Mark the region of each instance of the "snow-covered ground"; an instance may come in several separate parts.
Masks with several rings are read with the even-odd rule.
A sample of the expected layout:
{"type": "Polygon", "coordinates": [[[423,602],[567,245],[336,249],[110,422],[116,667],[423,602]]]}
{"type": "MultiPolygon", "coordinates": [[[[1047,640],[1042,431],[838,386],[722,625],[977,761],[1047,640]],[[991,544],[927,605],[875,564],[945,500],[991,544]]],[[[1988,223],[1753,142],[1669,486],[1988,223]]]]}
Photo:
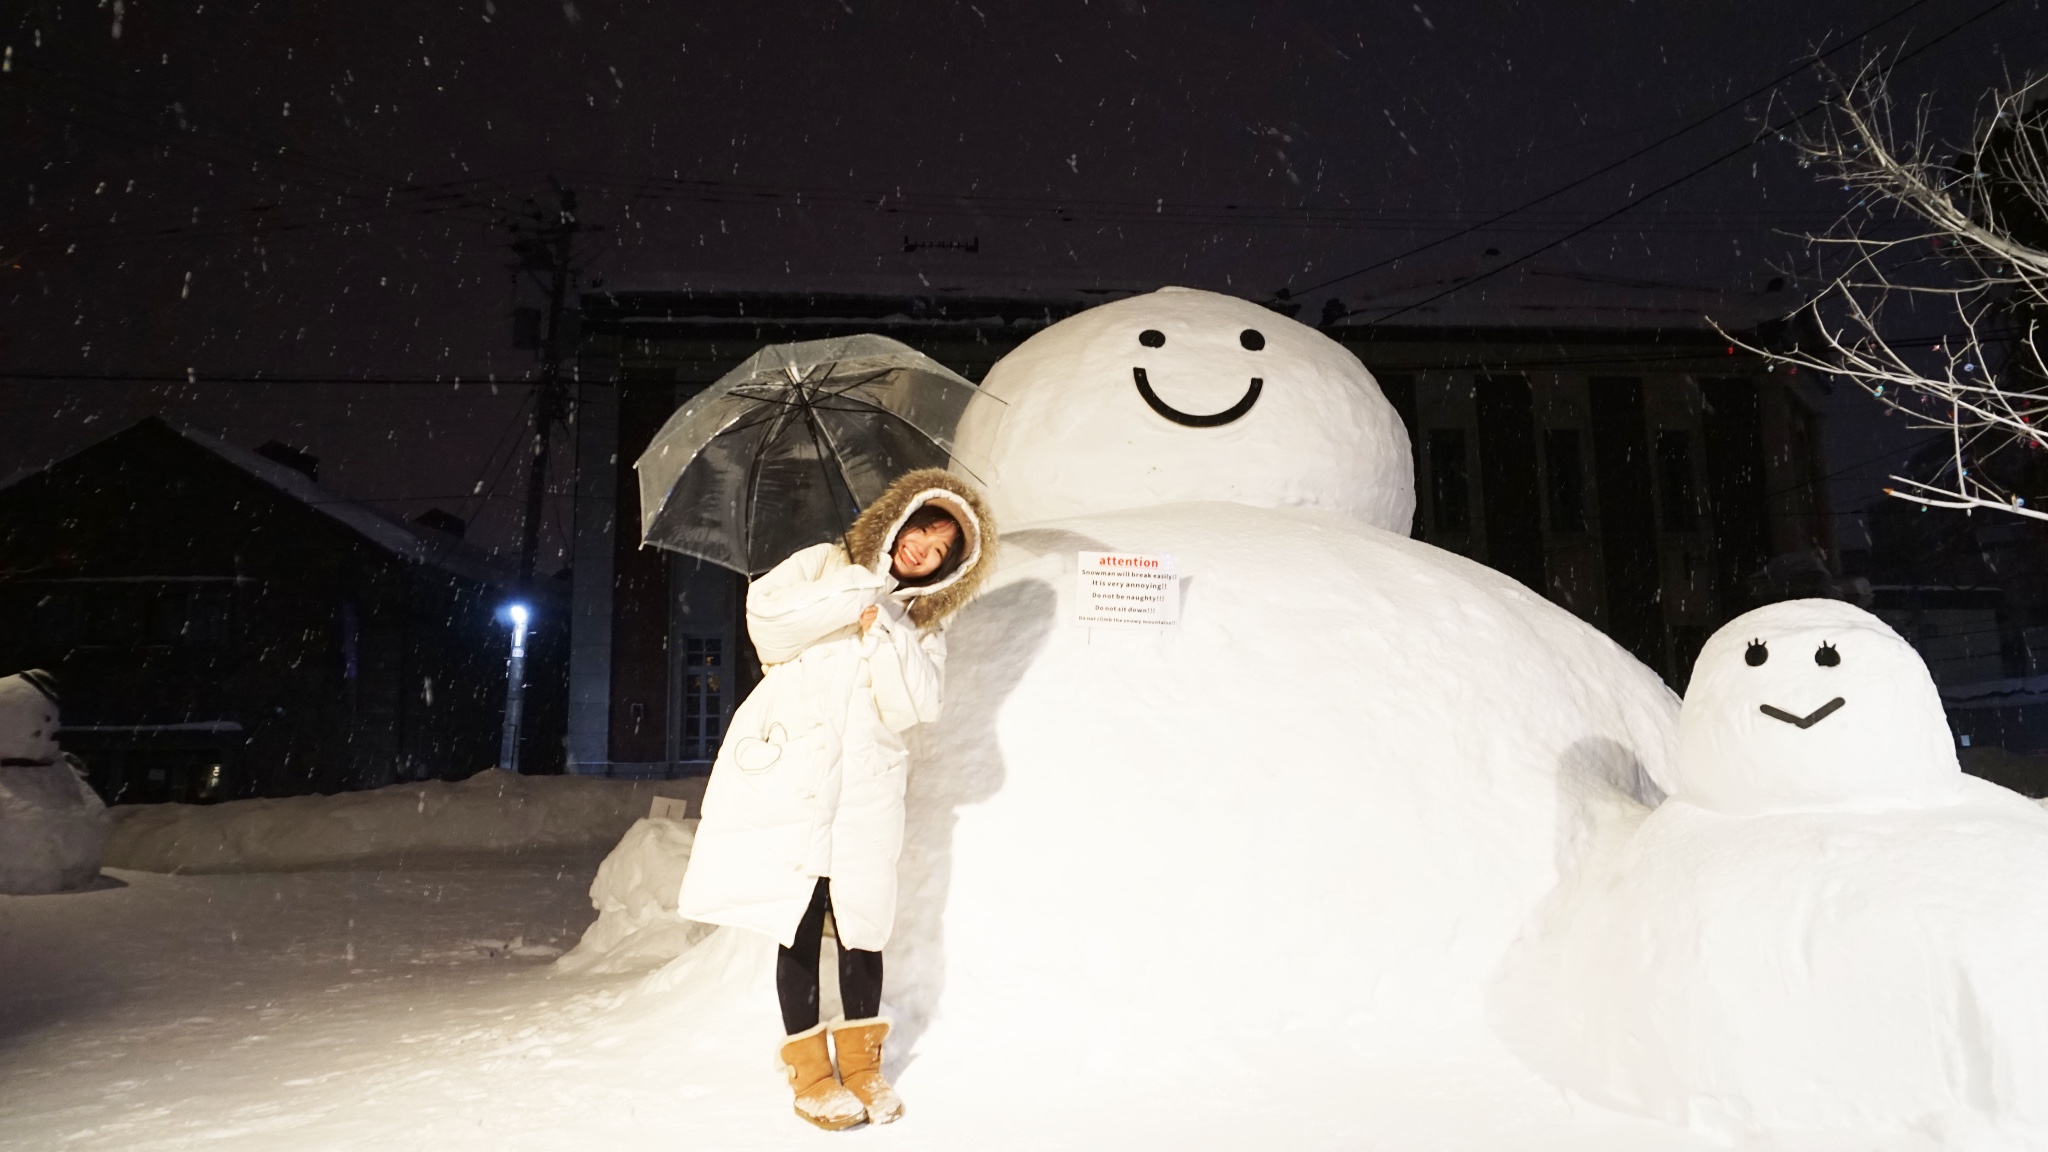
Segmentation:
{"type": "MultiPolygon", "coordinates": [[[[1134,1057],[1092,1067],[1089,1082],[1054,1093],[1032,1067],[980,1067],[913,1050],[892,1055],[911,1113],[895,1127],[827,1136],[794,1119],[766,1037],[758,1052],[707,1048],[694,1028],[700,1004],[677,994],[675,973],[612,974],[554,966],[596,917],[588,895],[602,851],[560,850],[438,858],[424,865],[192,875],[113,869],[98,890],[0,901],[0,1149],[348,1149],[777,1148],[836,1140],[910,1148],[1361,1148],[1645,1150],[1713,1147],[1687,1134],[1570,1101],[1521,1066],[1478,1028],[1448,1028],[1433,1045],[1390,1050],[1366,1027],[1246,1038],[1212,1052],[1175,1052],[1159,1065],[1134,1057]]],[[[749,947],[721,933],[680,963],[711,963],[749,947]]],[[[357,798],[328,801],[343,811],[378,802],[357,798]]]]}
{"type": "MultiPolygon", "coordinates": [[[[548,963],[594,917],[585,893],[598,863],[590,858],[501,868],[180,876],[114,870],[121,887],[68,895],[0,899],[0,1149],[345,1149],[775,1148],[832,1139],[793,1118],[770,1052],[728,1062],[722,1075],[679,1077],[660,1055],[685,1038],[657,994],[635,994],[642,976],[563,976],[548,963]]],[[[1030,1069],[954,1068],[912,1060],[899,1077],[912,1111],[900,1125],[837,1138],[907,1148],[1051,1148],[1206,1147],[1677,1149],[1711,1146],[1674,1131],[1569,1102],[1483,1040],[1379,1060],[1362,1076],[1355,1050],[1332,1066],[1320,1044],[1296,1045],[1281,1035],[1257,1050],[1216,1053],[1218,1076],[1189,1078],[1190,1111],[1169,1117],[1120,1109],[1115,1076],[1092,1099],[1034,1101],[1030,1069]],[[956,1105],[975,1081],[1008,1083],[1016,1106],[996,1115],[956,1105]],[[1269,1096],[1294,1100],[1323,1080],[1325,1108],[1275,1111],[1269,1096]]]]}

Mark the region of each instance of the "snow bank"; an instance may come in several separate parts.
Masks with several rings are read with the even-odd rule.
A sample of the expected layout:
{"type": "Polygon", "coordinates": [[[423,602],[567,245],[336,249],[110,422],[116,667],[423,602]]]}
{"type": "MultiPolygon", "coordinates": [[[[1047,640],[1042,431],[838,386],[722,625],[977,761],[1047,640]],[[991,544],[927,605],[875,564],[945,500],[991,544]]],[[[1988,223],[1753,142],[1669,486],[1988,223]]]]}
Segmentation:
{"type": "Polygon", "coordinates": [[[1939,808],[1867,813],[1794,813],[1729,817],[1674,798],[1652,813],[1614,858],[1572,886],[1521,949],[1498,993],[1496,1020],[1504,1039],[1550,1079],[1597,1103],[1728,1137],[1858,1137],[1877,1147],[1915,1131],[1933,1134],[1942,1148],[2048,1147],[2048,1001],[2038,976],[2048,958],[2048,822],[2035,804],[1983,782],[1968,781],[1969,801],[1939,808]]]}
{"type": "Polygon", "coordinates": [[[710,932],[712,927],[683,919],[676,913],[679,888],[688,863],[698,821],[649,817],[637,821],[603,862],[590,889],[591,902],[600,914],[574,950],[557,962],[560,969],[570,972],[613,973],[654,968],[678,957],[710,932]]]}
{"type": "Polygon", "coordinates": [[[252,872],[398,865],[536,853],[599,852],[616,843],[658,796],[698,800],[703,780],[625,781],[569,776],[527,776],[487,770],[458,783],[432,781],[336,795],[236,801],[207,806],[173,804],[114,807],[115,825],[105,859],[106,866],[158,872],[252,872]]]}

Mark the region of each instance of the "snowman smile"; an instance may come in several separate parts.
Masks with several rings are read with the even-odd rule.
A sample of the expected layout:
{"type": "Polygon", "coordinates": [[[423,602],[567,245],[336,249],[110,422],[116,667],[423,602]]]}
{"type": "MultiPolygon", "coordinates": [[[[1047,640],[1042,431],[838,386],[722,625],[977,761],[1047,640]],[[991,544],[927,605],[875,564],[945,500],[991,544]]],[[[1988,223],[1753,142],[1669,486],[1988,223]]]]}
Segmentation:
{"type": "Polygon", "coordinates": [[[1164,402],[1152,388],[1145,368],[1134,366],[1132,370],[1137,390],[1152,410],[1169,420],[1184,426],[1202,428],[1222,426],[1243,417],[1257,401],[1263,389],[1263,379],[1258,377],[1250,378],[1248,390],[1236,403],[1221,411],[1206,415],[1191,414],[1179,410],[1164,402]]]}
{"type": "Polygon", "coordinates": [[[1845,698],[1837,697],[1802,718],[1767,704],[1760,705],[1760,711],[1771,718],[1794,725],[1802,730],[1810,727],[1831,715],[1845,705],[1845,698]]]}

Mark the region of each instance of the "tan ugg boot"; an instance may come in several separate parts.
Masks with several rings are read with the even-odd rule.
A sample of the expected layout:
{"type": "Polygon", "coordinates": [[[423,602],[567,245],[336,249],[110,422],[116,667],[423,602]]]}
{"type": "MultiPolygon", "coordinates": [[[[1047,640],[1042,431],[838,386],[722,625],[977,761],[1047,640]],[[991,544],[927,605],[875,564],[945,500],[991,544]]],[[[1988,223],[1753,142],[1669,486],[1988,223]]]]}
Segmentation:
{"type": "Polygon", "coordinates": [[[794,1110],[799,1117],[825,1130],[840,1130],[860,1123],[867,1115],[864,1101],[848,1090],[835,1075],[829,1051],[825,1025],[821,1024],[787,1037],[780,1050],[781,1060],[795,1095],[794,1110]]]}
{"type": "Polygon", "coordinates": [[[883,1016],[865,1019],[841,1022],[832,1029],[832,1038],[842,1083],[865,1107],[867,1119],[874,1124],[887,1124],[901,1117],[904,1110],[903,1102],[882,1074],[883,1042],[891,1028],[891,1022],[883,1016]]]}

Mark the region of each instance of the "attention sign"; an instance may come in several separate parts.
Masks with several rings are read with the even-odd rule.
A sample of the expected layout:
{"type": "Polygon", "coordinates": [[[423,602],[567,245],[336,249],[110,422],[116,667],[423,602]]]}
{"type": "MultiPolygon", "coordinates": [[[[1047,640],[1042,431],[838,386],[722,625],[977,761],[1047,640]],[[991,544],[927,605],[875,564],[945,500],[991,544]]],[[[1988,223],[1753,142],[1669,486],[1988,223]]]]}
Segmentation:
{"type": "Polygon", "coordinates": [[[1173,556],[1166,554],[1145,554],[1083,551],[1079,553],[1078,594],[1078,620],[1087,623],[1177,624],[1180,607],[1180,590],[1173,556]]]}

